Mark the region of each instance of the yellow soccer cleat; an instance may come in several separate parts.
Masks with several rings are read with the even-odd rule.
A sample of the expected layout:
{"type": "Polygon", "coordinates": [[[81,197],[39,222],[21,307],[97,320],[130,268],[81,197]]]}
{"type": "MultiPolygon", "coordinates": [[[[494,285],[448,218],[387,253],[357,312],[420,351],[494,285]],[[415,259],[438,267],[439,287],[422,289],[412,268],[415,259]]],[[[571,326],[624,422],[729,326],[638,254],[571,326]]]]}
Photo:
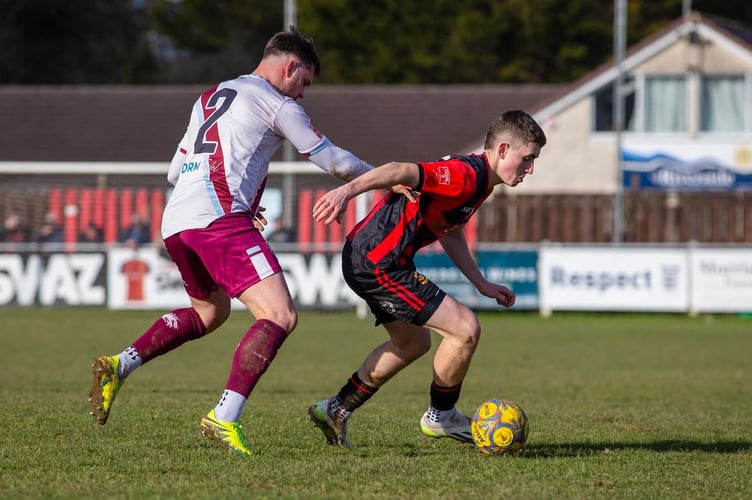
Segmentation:
{"type": "Polygon", "coordinates": [[[242,425],[237,422],[229,422],[221,421],[216,418],[214,410],[211,410],[207,416],[202,419],[200,424],[203,436],[217,443],[227,451],[241,455],[251,455],[252,453],[248,446],[244,435],[242,431],[242,425]]]}
{"type": "Polygon", "coordinates": [[[118,370],[120,362],[118,356],[103,356],[94,359],[92,366],[93,380],[92,386],[89,395],[89,400],[91,404],[91,415],[94,415],[100,425],[104,425],[107,421],[112,404],[123,382],[118,374],[118,370]]]}

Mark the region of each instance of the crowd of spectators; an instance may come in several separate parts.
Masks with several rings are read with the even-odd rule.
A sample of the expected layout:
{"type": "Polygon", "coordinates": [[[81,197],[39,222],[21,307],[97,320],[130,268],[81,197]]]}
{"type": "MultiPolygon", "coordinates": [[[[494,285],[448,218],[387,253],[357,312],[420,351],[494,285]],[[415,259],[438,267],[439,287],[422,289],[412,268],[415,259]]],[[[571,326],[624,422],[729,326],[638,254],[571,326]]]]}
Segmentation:
{"type": "MultiPolygon", "coordinates": [[[[52,212],[47,213],[36,229],[29,225],[24,217],[17,210],[7,213],[0,228],[0,243],[9,244],[29,244],[52,245],[65,243],[65,231],[62,223],[57,215],[52,212]]],[[[148,219],[138,214],[133,214],[130,226],[122,228],[118,235],[118,242],[130,246],[138,246],[152,242],[151,229],[148,219]]],[[[93,224],[89,224],[78,233],[76,242],[87,244],[104,243],[104,230],[93,224]]]]}

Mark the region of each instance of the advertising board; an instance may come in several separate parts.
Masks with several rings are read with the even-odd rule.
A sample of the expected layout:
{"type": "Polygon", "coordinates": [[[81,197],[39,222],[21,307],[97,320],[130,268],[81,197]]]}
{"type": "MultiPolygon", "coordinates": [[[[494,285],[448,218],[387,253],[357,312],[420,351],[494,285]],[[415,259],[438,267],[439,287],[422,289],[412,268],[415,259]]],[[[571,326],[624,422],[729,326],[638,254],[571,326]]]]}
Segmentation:
{"type": "Polygon", "coordinates": [[[543,245],[539,254],[539,281],[540,309],[545,314],[555,310],[622,311],[633,311],[670,312],[687,311],[689,307],[688,280],[689,269],[686,250],[679,248],[584,247],[543,245]]]}

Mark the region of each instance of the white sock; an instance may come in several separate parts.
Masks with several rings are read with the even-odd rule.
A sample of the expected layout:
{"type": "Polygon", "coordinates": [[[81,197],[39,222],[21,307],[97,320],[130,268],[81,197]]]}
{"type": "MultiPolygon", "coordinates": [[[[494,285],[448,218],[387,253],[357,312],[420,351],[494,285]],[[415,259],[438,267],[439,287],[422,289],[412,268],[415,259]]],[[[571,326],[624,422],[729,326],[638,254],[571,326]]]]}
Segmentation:
{"type": "Polygon", "coordinates": [[[244,396],[236,392],[225,389],[219,402],[214,409],[216,418],[222,421],[229,422],[235,422],[239,421],[240,416],[247,400],[244,396]]]}
{"type": "Polygon", "coordinates": [[[457,411],[455,407],[449,410],[439,410],[429,405],[427,413],[428,413],[427,417],[430,422],[437,423],[451,415],[457,411]]]}
{"type": "Polygon", "coordinates": [[[335,397],[330,400],[328,410],[334,418],[340,421],[347,421],[353,413],[346,409],[338,397],[335,397]]]}
{"type": "Polygon", "coordinates": [[[118,370],[118,374],[121,379],[124,379],[139,367],[142,365],[142,360],[136,349],[131,346],[126,349],[118,355],[119,360],[120,362],[118,370]]]}

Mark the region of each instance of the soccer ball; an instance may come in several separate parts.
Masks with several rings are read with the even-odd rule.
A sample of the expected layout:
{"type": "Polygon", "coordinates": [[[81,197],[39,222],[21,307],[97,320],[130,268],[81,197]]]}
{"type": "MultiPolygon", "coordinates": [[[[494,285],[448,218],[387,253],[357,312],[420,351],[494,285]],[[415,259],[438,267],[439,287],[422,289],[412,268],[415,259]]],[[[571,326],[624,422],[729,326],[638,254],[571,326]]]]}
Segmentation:
{"type": "Polygon", "coordinates": [[[481,451],[488,454],[513,454],[519,451],[526,442],[529,432],[529,425],[527,415],[521,407],[513,401],[501,399],[490,399],[480,405],[473,416],[471,422],[471,431],[474,442],[481,451]]]}

